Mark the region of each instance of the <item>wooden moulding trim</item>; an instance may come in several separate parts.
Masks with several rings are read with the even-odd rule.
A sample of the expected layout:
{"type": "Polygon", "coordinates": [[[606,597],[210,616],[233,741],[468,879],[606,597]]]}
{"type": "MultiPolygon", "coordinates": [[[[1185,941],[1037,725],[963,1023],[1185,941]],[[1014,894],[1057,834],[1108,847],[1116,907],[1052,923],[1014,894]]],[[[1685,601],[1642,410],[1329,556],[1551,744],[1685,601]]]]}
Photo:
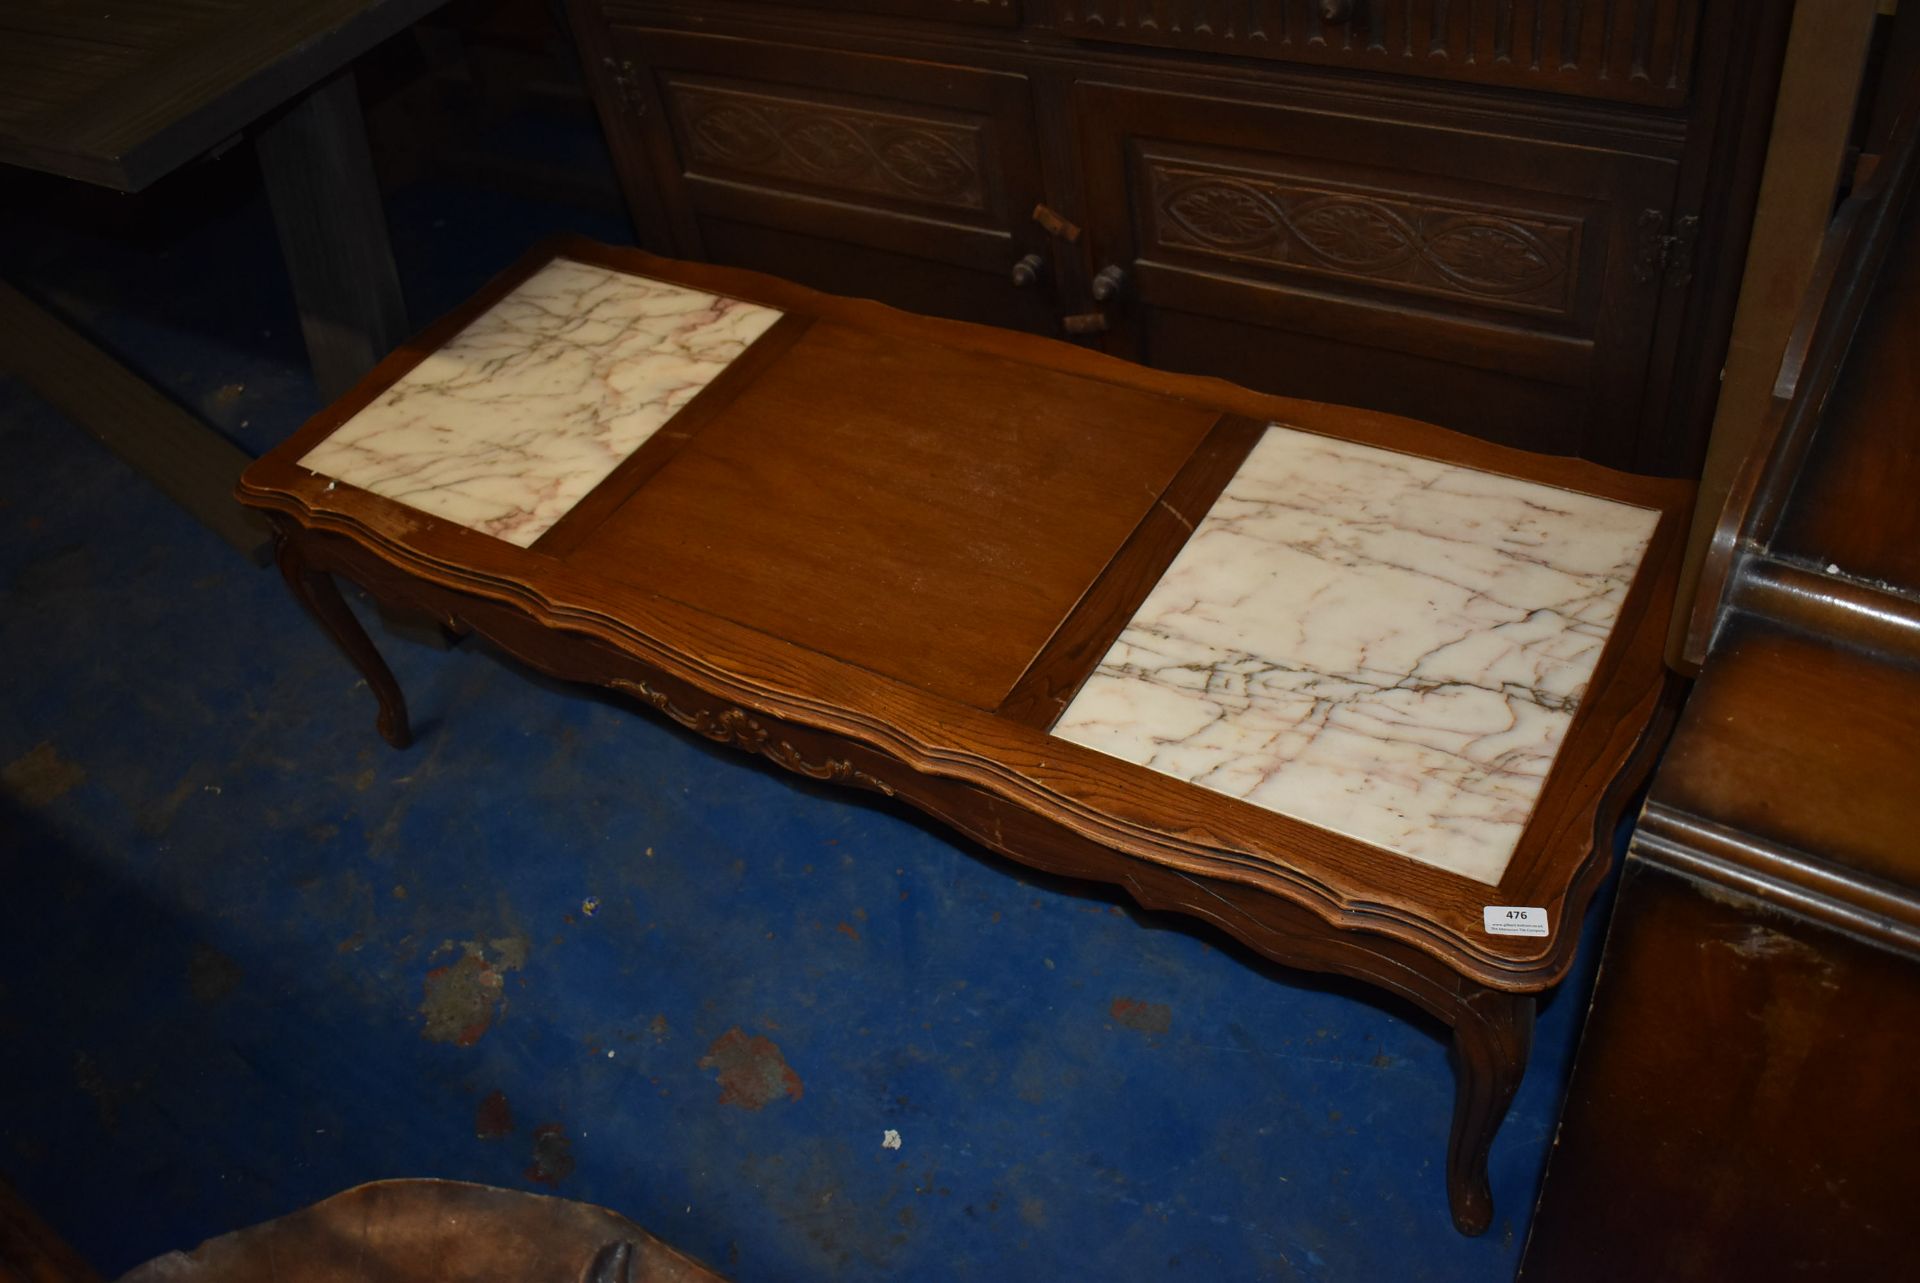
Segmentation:
{"type": "MultiPolygon", "coordinates": [[[[763,717],[836,737],[875,757],[877,774],[845,782],[900,796],[1005,855],[1052,870],[1057,865],[1044,853],[1029,857],[979,820],[930,801],[925,785],[949,783],[975,789],[1119,857],[1132,857],[1165,871],[1240,884],[1279,897],[1343,931],[1384,935],[1438,959],[1451,971],[1477,972],[1461,963],[1424,921],[1387,906],[1361,904],[1342,910],[1336,894],[1299,871],[1196,841],[1207,834],[1173,835],[1133,829],[1122,821],[1025,778],[1016,767],[926,740],[926,725],[950,730],[940,717],[907,719],[927,724],[907,728],[820,700],[769,688],[663,644],[613,618],[556,608],[528,584],[486,577],[454,566],[434,574],[426,560],[398,546],[372,551],[365,530],[318,513],[306,527],[328,539],[340,538],[383,570],[435,591],[477,597],[523,614],[543,631],[569,633],[615,656],[665,674],[667,680],[723,705],[710,724],[723,729],[747,717],[763,717]],[[905,766],[906,774],[894,776],[888,766],[905,766]]],[[[642,700],[692,730],[751,749],[739,735],[714,735],[695,724],[702,716],[663,708],[653,691],[630,682],[602,683],[642,700]]],[[[1473,977],[1496,987],[1545,988],[1560,977],[1516,979],[1496,970],[1473,977]]],[[[509,652],[538,668],[564,676],[563,667],[497,637],[509,652]]],[[[316,565],[356,578],[366,567],[331,554],[315,559],[316,565]]],[[[857,680],[921,695],[875,674],[851,669],[857,680]]],[[[950,704],[952,718],[989,716],[964,705],[950,704]]],[[[771,761],[797,769],[785,754],[769,753],[771,761]]],[[[442,610],[449,625],[469,622],[442,610]]],[[[801,648],[778,644],[798,657],[809,657],[801,648]]],[[[1081,876],[1113,878],[1080,869],[1081,876]]]]}
{"type": "Polygon", "coordinates": [[[1359,933],[1326,933],[1317,914],[1295,902],[1264,896],[1260,888],[1203,878],[1155,861],[1142,860],[1102,847],[1090,857],[1084,840],[1065,849],[1059,840],[1035,844],[1007,838],[997,820],[989,823],[950,802],[923,777],[914,777],[900,790],[918,809],[1015,862],[1060,876],[1087,879],[1118,886],[1145,909],[1179,913],[1200,919],[1281,965],[1309,971],[1339,974],[1369,982],[1416,1005],[1452,1027],[1460,1023],[1464,997],[1478,986],[1447,962],[1436,961],[1431,952],[1397,941],[1359,933]]]}
{"type": "Polygon", "coordinates": [[[681,264],[564,237],[545,244],[380,367],[349,394],[248,470],[239,487],[244,501],[350,540],[386,564],[445,589],[507,603],[548,627],[591,636],[715,698],[869,746],[921,773],[961,780],[1099,844],[1155,863],[1257,887],[1299,904],[1332,926],[1397,938],[1494,988],[1531,992],[1556,983],[1571,961],[1579,918],[1605,866],[1604,809],[1618,806],[1620,773],[1638,761],[1664,686],[1659,648],[1677,566],[1677,531],[1691,489],[1686,483],[1620,474],[1583,461],[1536,456],[1391,416],[1254,393],[1226,383],[1154,371],[1070,346],[827,295],[737,269],[681,264]],[[296,463],[308,449],[532,271],[561,254],[815,316],[1094,378],[1221,412],[1661,509],[1661,521],[1551,775],[1504,878],[1492,888],[1051,737],[1032,725],[956,703],[629,586],[608,583],[539,550],[521,549],[313,473],[296,463]],[[1479,908],[1488,903],[1539,905],[1550,912],[1556,931],[1546,940],[1484,935],[1479,908]]]}
{"type": "MultiPolygon", "coordinates": [[[[1578,930],[1560,929],[1547,941],[1496,939],[1490,944],[1522,946],[1505,955],[1480,946],[1478,905],[1508,892],[1363,847],[1359,862],[1342,858],[1350,841],[1225,797],[1209,797],[1191,827],[1172,832],[1116,812],[1123,798],[1133,811],[1175,815],[1194,806],[1192,787],[992,716],[660,599],[618,603],[626,622],[589,607],[561,604],[533,585],[440,560],[333,513],[316,511],[289,497],[267,503],[314,530],[343,537],[398,572],[437,587],[511,606],[548,629],[584,635],[727,704],[856,742],[923,775],[956,780],[993,794],[1101,846],[1185,872],[1248,885],[1298,903],[1335,928],[1381,934],[1408,943],[1489,987],[1532,992],[1558,982],[1569,964],[1578,930]],[[1105,807],[1082,800],[1085,784],[1118,777],[1105,807]],[[1279,840],[1249,836],[1243,812],[1279,840]],[[795,692],[832,689],[834,701],[795,692]]],[[[1605,868],[1594,834],[1609,827],[1618,799],[1596,788],[1592,801],[1555,827],[1579,854],[1571,875],[1554,894],[1501,902],[1544,903],[1556,923],[1578,917],[1605,868]]],[[[559,566],[547,584],[563,592],[584,582],[559,566]]],[[[1628,760],[1642,734],[1628,733],[1628,760]]],[[[1656,704],[1657,685],[1642,702],[1656,704]]]]}
{"type": "Polygon", "coordinates": [[[1753,834],[1651,801],[1643,811],[1630,851],[1632,856],[1677,870],[1697,880],[1739,892],[1878,946],[1920,956],[1920,906],[1912,892],[1852,873],[1796,848],[1756,838],[1753,834]]]}
{"type": "Polygon", "coordinates": [[[1669,670],[1664,669],[1646,726],[1625,765],[1620,770],[1593,813],[1589,858],[1574,877],[1566,902],[1569,907],[1577,907],[1576,925],[1584,916],[1586,907],[1605,881],[1612,864],[1617,828],[1626,817],[1629,804],[1638,799],[1651,780],[1673,734],[1683,706],[1688,683],[1669,670]]]}
{"type": "Polygon", "coordinates": [[[707,693],[689,683],[659,674],[620,649],[586,637],[555,647],[555,633],[510,604],[486,601],[426,582],[377,560],[357,544],[327,532],[302,540],[301,557],[317,568],[350,576],[363,572],[381,595],[445,621],[450,628],[482,634],[512,657],[556,678],[608,687],[649,707],[710,740],[764,756],[781,767],[816,780],[842,783],[902,799],[966,837],[1026,868],[1117,885],[1147,909],[1187,913],[1215,925],[1274,962],[1313,971],[1337,973],[1370,982],[1407,999],[1453,1027],[1461,1022],[1485,988],[1427,950],[1373,933],[1330,931],[1314,911],[1258,887],[1188,874],[1163,863],[1137,858],[1063,829],[1038,812],[983,792],[968,782],[911,770],[874,749],[824,732],[770,719],[771,726],[737,706],[716,705],[707,693]]]}

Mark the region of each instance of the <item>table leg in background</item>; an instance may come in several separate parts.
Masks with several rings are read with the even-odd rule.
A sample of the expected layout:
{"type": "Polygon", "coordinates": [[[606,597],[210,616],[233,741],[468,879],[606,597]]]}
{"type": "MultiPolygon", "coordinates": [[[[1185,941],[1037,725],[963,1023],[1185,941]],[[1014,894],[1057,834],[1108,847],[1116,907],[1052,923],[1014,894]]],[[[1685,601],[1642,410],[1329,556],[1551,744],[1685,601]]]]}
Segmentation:
{"type": "Polygon", "coordinates": [[[407,337],[406,314],[353,76],[350,69],[317,87],[261,129],[256,139],[257,153],[321,397],[332,402],[407,337]]]}

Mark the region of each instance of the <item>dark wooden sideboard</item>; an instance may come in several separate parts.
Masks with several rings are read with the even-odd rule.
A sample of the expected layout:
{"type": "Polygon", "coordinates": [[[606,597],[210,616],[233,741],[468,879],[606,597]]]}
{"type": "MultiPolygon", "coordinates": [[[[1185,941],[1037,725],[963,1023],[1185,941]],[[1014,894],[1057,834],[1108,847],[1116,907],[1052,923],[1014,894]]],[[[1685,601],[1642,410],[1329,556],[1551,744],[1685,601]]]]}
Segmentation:
{"type": "Polygon", "coordinates": [[[591,80],[643,244],[662,253],[742,266],[923,312],[1060,335],[1163,368],[1218,376],[1259,389],[1410,415],[1495,440],[1656,474],[1697,473],[1737,286],[1791,0],[791,0],[568,0],[591,80]]]}
{"type": "Polygon", "coordinates": [[[1763,430],[1763,449],[1736,483],[1707,562],[1690,644],[1705,661],[1631,843],[1589,1016],[1526,1253],[1523,1279],[1554,1283],[1653,1278],[1683,1283],[1729,1280],[1896,1280],[1920,1275],[1913,1155],[1920,1147],[1920,1112],[1913,1089],[1920,1048],[1920,507],[1920,34],[1920,12],[1898,18],[1851,194],[1836,219],[1779,386],[1763,430]]]}

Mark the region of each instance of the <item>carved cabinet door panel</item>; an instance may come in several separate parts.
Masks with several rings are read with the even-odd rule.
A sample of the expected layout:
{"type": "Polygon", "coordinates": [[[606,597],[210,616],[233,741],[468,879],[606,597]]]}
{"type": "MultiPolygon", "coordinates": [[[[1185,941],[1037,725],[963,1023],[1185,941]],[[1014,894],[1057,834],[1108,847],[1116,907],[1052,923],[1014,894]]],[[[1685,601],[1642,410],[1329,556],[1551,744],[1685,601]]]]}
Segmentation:
{"type": "Polygon", "coordinates": [[[1226,101],[1083,83],[1075,91],[1091,272],[1105,272],[1110,350],[1161,367],[1224,377],[1260,389],[1406,414],[1499,441],[1631,468],[1657,308],[1677,158],[1492,130],[1488,119],[1423,120],[1356,114],[1351,103],[1226,101]]]}
{"type": "Polygon", "coordinates": [[[624,109],[610,125],[631,199],[648,246],[679,256],[755,268],[841,294],[875,297],[917,311],[1038,331],[1055,329],[1057,312],[1047,237],[1029,218],[1042,190],[1028,79],[1017,74],[823,50],[805,50],[758,41],[615,26],[609,34],[624,109]]]}

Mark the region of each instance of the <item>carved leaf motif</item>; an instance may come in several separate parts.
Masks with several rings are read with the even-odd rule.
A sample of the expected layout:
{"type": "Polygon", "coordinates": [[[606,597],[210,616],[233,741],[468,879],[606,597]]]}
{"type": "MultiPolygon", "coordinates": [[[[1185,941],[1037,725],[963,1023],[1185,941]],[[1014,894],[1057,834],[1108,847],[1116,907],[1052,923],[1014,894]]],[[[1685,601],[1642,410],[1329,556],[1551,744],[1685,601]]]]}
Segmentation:
{"type": "Polygon", "coordinates": [[[1376,202],[1341,196],[1307,200],[1292,207],[1287,221],[1305,248],[1329,263],[1355,271],[1378,272],[1403,262],[1419,250],[1418,236],[1402,220],[1376,202]]]}
{"type": "Polygon", "coordinates": [[[1157,207],[1156,230],[1162,244],[1175,248],[1267,262],[1429,294],[1440,294],[1480,301],[1512,299],[1519,306],[1565,309],[1571,297],[1570,268],[1579,223],[1550,215],[1530,218],[1463,208],[1410,194],[1384,194],[1240,174],[1221,174],[1151,161],[1148,173],[1157,207]]]}
{"type": "Polygon", "coordinates": [[[1271,240],[1281,229],[1280,213],[1263,196],[1245,185],[1223,180],[1206,180],[1179,188],[1166,197],[1162,207],[1173,222],[1194,238],[1223,249],[1242,250],[1255,248],[1271,240]]]}
{"type": "Polygon", "coordinates": [[[857,175],[872,164],[873,158],[867,146],[858,134],[844,122],[828,116],[812,116],[796,119],[782,135],[790,154],[804,168],[820,178],[831,180],[843,180],[857,175]]]}
{"type": "Polygon", "coordinates": [[[877,143],[877,153],[884,168],[904,186],[927,195],[944,196],[964,191],[974,178],[973,169],[967,158],[947,140],[932,132],[899,130],[886,132],[877,143]]]}
{"type": "Polygon", "coordinates": [[[759,113],[738,104],[719,103],[695,115],[689,128],[697,147],[711,157],[735,165],[750,166],[764,163],[778,153],[781,145],[778,135],[759,113]]]}
{"type": "Polygon", "coordinates": [[[897,113],[782,98],[760,93],[704,86],[676,85],[673,90],[674,107],[685,120],[694,157],[767,175],[978,210],[984,208],[979,129],[976,125],[927,120],[897,113]]]}
{"type": "Polygon", "coordinates": [[[706,708],[692,713],[677,707],[666,693],[655,689],[644,681],[615,678],[609,681],[610,686],[641,699],[688,729],[718,743],[729,744],[764,755],[784,768],[823,781],[852,783],[892,797],[896,791],[888,784],[842,759],[831,758],[819,763],[809,761],[789,741],[775,741],[766,727],[739,707],[729,707],[716,714],[706,708]]]}
{"type": "Polygon", "coordinates": [[[1509,222],[1498,223],[1485,219],[1456,219],[1430,234],[1425,244],[1429,258],[1442,273],[1468,287],[1495,292],[1522,292],[1543,284],[1555,274],[1558,265],[1543,241],[1524,228],[1509,222]]]}

